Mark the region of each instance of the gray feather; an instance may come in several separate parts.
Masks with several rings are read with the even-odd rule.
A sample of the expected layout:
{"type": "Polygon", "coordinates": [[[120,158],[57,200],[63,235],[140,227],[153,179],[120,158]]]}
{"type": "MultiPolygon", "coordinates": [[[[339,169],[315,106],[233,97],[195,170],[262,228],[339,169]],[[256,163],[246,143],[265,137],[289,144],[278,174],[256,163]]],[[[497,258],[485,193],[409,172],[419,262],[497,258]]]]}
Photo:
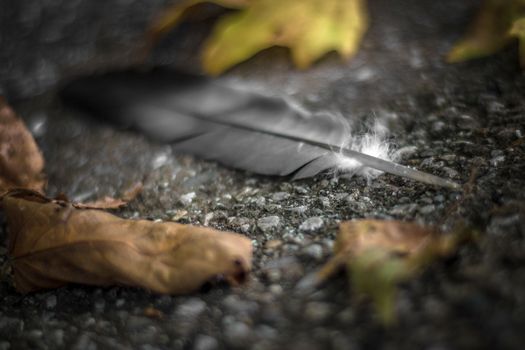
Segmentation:
{"type": "Polygon", "coordinates": [[[458,185],[448,180],[443,179],[354,151],[340,148],[348,134],[347,121],[327,115],[317,115],[295,108],[283,99],[269,97],[237,89],[200,76],[187,75],[164,69],[159,69],[147,72],[125,71],[78,79],[67,85],[61,92],[65,102],[87,111],[99,118],[103,118],[124,127],[139,130],[155,140],[174,144],[175,148],[183,152],[219,162],[233,167],[267,175],[292,175],[296,178],[310,177],[338,165],[334,150],[355,159],[365,166],[432,184],[457,189],[458,185]]]}

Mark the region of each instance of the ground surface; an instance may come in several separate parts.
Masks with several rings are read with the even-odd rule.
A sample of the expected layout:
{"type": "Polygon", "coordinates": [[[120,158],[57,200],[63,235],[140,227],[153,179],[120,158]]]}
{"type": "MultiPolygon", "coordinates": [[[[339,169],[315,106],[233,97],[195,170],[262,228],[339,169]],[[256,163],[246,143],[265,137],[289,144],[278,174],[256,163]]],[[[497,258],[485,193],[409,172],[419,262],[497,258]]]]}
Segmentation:
{"type": "MultiPolygon", "coordinates": [[[[137,42],[148,18],[161,3],[146,1],[109,1],[104,3],[85,1],[3,2],[0,6],[1,25],[0,84],[34,133],[46,159],[50,194],[63,192],[80,201],[115,194],[137,179],[145,179],[144,192],[120,216],[168,220],[172,219],[244,233],[254,240],[256,265],[247,286],[234,289],[218,287],[204,293],[181,297],[162,296],[130,288],[100,288],[77,286],[22,296],[5,281],[0,284],[0,349],[132,349],[215,349],[219,348],[298,349],[423,348],[430,349],[523,348],[525,323],[525,143],[525,78],[518,67],[516,46],[488,59],[454,66],[443,64],[442,57],[463,30],[478,1],[370,0],[372,26],[356,59],[344,64],[333,54],[308,71],[295,71],[288,63],[286,50],[268,50],[230,72],[226,78],[260,91],[288,95],[312,109],[339,112],[351,119],[357,129],[376,117],[388,120],[394,142],[405,151],[402,163],[465,183],[474,172],[472,191],[465,196],[390,176],[382,176],[370,184],[360,178],[336,179],[332,174],[296,182],[241,172],[172,152],[169,146],[154,144],[138,135],[95,124],[62,107],[54,97],[53,85],[74,73],[123,63],[137,42]],[[342,275],[319,289],[300,293],[296,283],[320,266],[329,257],[338,222],[354,218],[398,218],[451,227],[460,222],[481,231],[481,241],[464,246],[454,257],[434,263],[423,275],[401,286],[397,303],[398,323],[387,330],[379,324],[371,306],[357,302],[342,275]],[[163,312],[161,319],[145,317],[144,309],[151,306],[163,312]],[[264,248],[268,240],[280,240],[283,244],[264,248]],[[182,196],[194,192],[191,203],[182,196]]],[[[174,33],[155,54],[154,62],[171,62],[180,67],[198,67],[194,54],[204,31],[200,24],[191,23],[174,33]]],[[[0,255],[5,255],[5,229],[1,229],[0,255]]]]}

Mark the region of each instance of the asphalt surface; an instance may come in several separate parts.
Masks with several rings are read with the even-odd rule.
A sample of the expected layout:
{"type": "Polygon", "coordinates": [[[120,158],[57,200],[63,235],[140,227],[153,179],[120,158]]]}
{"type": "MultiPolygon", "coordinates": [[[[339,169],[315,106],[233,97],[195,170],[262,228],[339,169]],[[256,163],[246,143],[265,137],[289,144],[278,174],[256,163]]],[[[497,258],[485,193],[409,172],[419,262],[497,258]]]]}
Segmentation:
{"type": "MultiPolygon", "coordinates": [[[[19,295],[7,281],[0,283],[0,349],[210,349],[233,348],[266,349],[309,349],[414,348],[437,349],[523,349],[525,322],[525,175],[525,100],[525,78],[519,67],[517,45],[489,58],[456,65],[446,65],[442,58],[464,30],[479,1],[370,0],[372,24],[359,54],[349,62],[343,62],[333,53],[307,71],[294,70],[284,49],[270,49],[233,69],[221,79],[264,93],[288,96],[311,110],[339,113],[348,118],[356,130],[366,130],[376,117],[389,125],[392,141],[402,153],[402,163],[470,185],[465,195],[384,174],[369,184],[362,178],[347,179],[328,174],[302,181],[260,176],[174,153],[170,146],[156,144],[139,135],[98,124],[62,106],[55,95],[56,85],[74,75],[128,64],[150,17],[163,2],[137,1],[44,1],[5,1],[0,6],[0,86],[31,129],[46,158],[50,194],[67,193],[72,199],[87,200],[106,195],[116,195],[136,180],[144,180],[144,191],[129,207],[116,213],[124,217],[173,220],[240,232],[251,238],[255,247],[254,270],[245,286],[237,288],[217,286],[208,291],[186,296],[166,296],[132,288],[72,286],[28,295],[19,295]],[[370,304],[358,301],[342,274],[318,289],[303,291],[297,284],[329,258],[339,222],[356,218],[391,218],[413,220],[447,230],[460,223],[479,232],[481,238],[460,248],[454,256],[436,262],[421,275],[401,285],[396,303],[397,323],[389,328],[382,326],[370,304]],[[160,310],[160,317],[149,317],[146,308],[160,310]]],[[[166,63],[193,71],[198,70],[197,49],[211,21],[186,24],[167,38],[155,52],[149,64],[166,63]]],[[[0,259],[5,260],[5,226],[0,230],[0,259]]]]}

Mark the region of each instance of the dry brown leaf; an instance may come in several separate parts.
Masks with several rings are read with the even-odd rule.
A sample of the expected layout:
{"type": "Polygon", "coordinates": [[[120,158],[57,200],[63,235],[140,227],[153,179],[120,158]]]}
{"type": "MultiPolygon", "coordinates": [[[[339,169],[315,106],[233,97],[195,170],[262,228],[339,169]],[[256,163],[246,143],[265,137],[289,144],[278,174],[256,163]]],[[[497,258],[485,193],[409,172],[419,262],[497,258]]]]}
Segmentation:
{"type": "Polygon", "coordinates": [[[70,283],[77,283],[103,286],[114,285],[138,286],[160,293],[180,294],[196,291],[207,282],[218,278],[233,284],[242,283],[251,268],[252,249],[250,240],[238,234],[217,231],[212,229],[174,223],[159,223],[143,220],[125,220],[100,210],[78,209],[67,202],[51,200],[35,192],[19,190],[4,195],[3,204],[9,230],[8,247],[16,290],[24,293],[47,288],[55,288],[70,283]]]}
{"type": "Polygon", "coordinates": [[[464,234],[440,234],[434,230],[414,223],[397,221],[359,220],[341,223],[334,249],[334,256],[318,273],[316,279],[317,283],[322,282],[345,267],[350,274],[351,284],[357,294],[370,296],[374,302],[380,317],[386,323],[392,322],[394,315],[394,302],[397,283],[411,277],[428,263],[437,257],[446,255],[452,252],[463,238],[464,234]]]}
{"type": "Polygon", "coordinates": [[[44,160],[33,137],[24,124],[7,104],[3,97],[0,96],[0,194],[12,188],[25,188],[32,189],[36,191],[43,192],[46,182],[43,172],[44,164],[44,160]]]}

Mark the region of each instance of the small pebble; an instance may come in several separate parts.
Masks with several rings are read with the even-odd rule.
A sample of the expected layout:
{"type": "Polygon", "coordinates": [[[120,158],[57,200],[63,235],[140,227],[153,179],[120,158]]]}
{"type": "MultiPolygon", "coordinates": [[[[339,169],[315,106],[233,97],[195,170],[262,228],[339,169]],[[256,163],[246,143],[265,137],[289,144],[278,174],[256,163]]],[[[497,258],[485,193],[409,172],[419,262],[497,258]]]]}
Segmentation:
{"type": "Polygon", "coordinates": [[[453,179],[457,179],[460,177],[458,172],[455,170],[449,167],[444,167],[440,168],[445,174],[446,177],[453,179]]]}
{"type": "Polygon", "coordinates": [[[152,165],[153,169],[157,169],[168,163],[169,159],[169,154],[165,153],[161,153],[154,157],[152,161],[152,165]]]}
{"type": "Polygon", "coordinates": [[[449,164],[455,163],[457,160],[457,155],[453,154],[448,154],[446,155],[442,155],[440,158],[445,161],[449,164]]]}
{"type": "Polygon", "coordinates": [[[105,308],[105,300],[103,299],[97,299],[94,304],[95,311],[99,312],[103,312],[105,308]]]}
{"type": "MultiPolygon", "coordinates": [[[[52,338],[54,342],[57,346],[63,346],[64,344],[64,337],[65,333],[64,330],[60,329],[58,329],[52,332],[52,338]]],[[[0,348],[1,350],[1,346],[0,348]]]]}
{"type": "Polygon", "coordinates": [[[224,330],[224,334],[227,342],[231,345],[235,347],[241,347],[247,344],[250,340],[252,333],[250,328],[244,323],[236,321],[231,323],[227,324],[224,330]]]}
{"type": "Polygon", "coordinates": [[[278,335],[278,331],[275,329],[267,325],[262,325],[258,326],[255,331],[255,332],[259,338],[267,339],[271,339],[276,337],[278,335]]]}
{"type": "Polygon", "coordinates": [[[190,192],[179,197],[179,201],[184,205],[187,206],[191,204],[193,200],[196,196],[195,192],[190,192]]]}
{"type": "Polygon", "coordinates": [[[198,298],[193,298],[178,306],[176,312],[178,316],[188,318],[195,318],[199,316],[206,308],[206,303],[198,298]]]}
{"type": "Polygon", "coordinates": [[[272,200],[276,202],[282,201],[288,199],[290,196],[291,195],[287,192],[277,192],[272,195],[272,200]]]}
{"type": "Polygon", "coordinates": [[[256,206],[262,208],[266,205],[266,199],[263,197],[257,197],[255,201],[256,206]]]}
{"type": "Polygon", "coordinates": [[[417,204],[413,203],[409,204],[403,204],[394,206],[390,211],[391,216],[392,215],[397,215],[401,216],[413,214],[417,209],[418,208],[417,204]]]}
{"type": "Polygon", "coordinates": [[[83,322],[83,326],[86,328],[88,328],[94,326],[96,323],[96,321],[94,317],[89,317],[83,322]]]}
{"type": "Polygon", "coordinates": [[[341,322],[346,323],[350,323],[354,321],[355,317],[355,313],[351,308],[347,308],[340,312],[337,317],[341,322]]]}
{"type": "Polygon", "coordinates": [[[506,162],[505,161],[505,156],[502,155],[498,155],[500,156],[493,157],[490,161],[491,166],[496,167],[502,163],[506,162]]]}
{"type": "Polygon", "coordinates": [[[143,316],[130,316],[127,320],[126,322],[126,326],[127,330],[131,332],[135,332],[145,328],[150,325],[151,325],[152,321],[148,318],[143,316]]]}
{"type": "Polygon", "coordinates": [[[230,313],[239,314],[248,314],[256,312],[258,309],[258,305],[255,301],[242,300],[238,295],[232,294],[224,299],[222,303],[225,307],[230,313]]]}
{"type": "Polygon", "coordinates": [[[228,217],[227,220],[229,224],[240,229],[241,232],[246,233],[250,230],[250,219],[243,217],[228,217]]]}
{"type": "Polygon", "coordinates": [[[277,249],[283,245],[283,241],[281,240],[277,240],[270,240],[265,243],[265,249],[272,251],[277,249]]]}
{"type": "Polygon", "coordinates": [[[324,224],[322,218],[318,217],[311,217],[303,222],[299,227],[300,230],[304,232],[314,232],[322,228],[324,224]]]}
{"type": "Polygon", "coordinates": [[[42,137],[46,132],[47,125],[46,127],[48,117],[47,117],[46,113],[42,112],[39,112],[31,117],[31,120],[29,124],[29,127],[32,133],[35,137],[42,137]]]}
{"type": "Polygon", "coordinates": [[[294,213],[300,214],[304,214],[307,211],[308,207],[303,205],[304,206],[299,206],[290,208],[290,211],[294,213]]]}
{"type": "Polygon", "coordinates": [[[438,195],[434,197],[434,201],[440,203],[444,202],[445,198],[441,193],[440,195],[438,195]]]}
{"type": "Polygon", "coordinates": [[[77,350],[96,350],[97,348],[97,344],[93,341],[88,333],[82,333],[78,338],[74,344],[72,348],[72,349],[77,350]]]}
{"type": "Polygon", "coordinates": [[[394,158],[397,158],[408,159],[412,156],[417,152],[417,147],[415,146],[406,146],[397,150],[394,154],[394,158]]]}
{"type": "Polygon", "coordinates": [[[213,219],[215,215],[213,212],[209,212],[211,213],[207,213],[204,218],[204,222],[203,224],[204,226],[208,226],[210,221],[213,220],[213,219]]]}
{"type": "Polygon", "coordinates": [[[179,210],[174,213],[176,214],[171,217],[171,221],[175,221],[176,222],[180,220],[189,214],[188,213],[186,210],[179,210]]]}
{"type": "Polygon", "coordinates": [[[426,204],[432,204],[432,202],[433,202],[431,198],[427,197],[421,197],[420,199],[421,203],[426,204]]]}
{"type": "Polygon", "coordinates": [[[265,275],[269,282],[274,283],[275,283],[279,282],[282,276],[280,270],[276,269],[271,269],[266,271],[265,275]]]}
{"type": "Polygon", "coordinates": [[[41,330],[36,330],[36,329],[28,332],[28,337],[34,339],[38,339],[42,337],[43,333],[43,331],[41,330]]]}
{"type": "Polygon", "coordinates": [[[213,350],[218,348],[219,346],[217,339],[207,335],[204,335],[200,334],[202,335],[197,335],[195,341],[193,349],[196,350],[213,350]]]}
{"type": "Polygon", "coordinates": [[[269,289],[270,293],[274,294],[275,295],[279,295],[283,293],[283,289],[281,285],[277,284],[271,284],[268,289],[269,289]]]}
{"type": "Polygon", "coordinates": [[[46,307],[49,309],[54,309],[57,304],[57,297],[54,295],[50,295],[46,300],[46,307]]]}
{"type": "Polygon", "coordinates": [[[419,211],[420,213],[425,215],[430,214],[436,210],[436,209],[435,205],[427,205],[420,208],[419,207],[419,211]]]}
{"type": "Polygon", "coordinates": [[[304,310],[304,316],[309,320],[313,322],[322,322],[331,315],[333,311],[331,305],[321,302],[309,302],[306,306],[304,310]]]}
{"type": "Polygon", "coordinates": [[[257,222],[257,226],[260,230],[264,232],[264,233],[269,232],[279,227],[280,223],[280,217],[278,216],[267,216],[260,218],[257,222]]]}
{"type": "Polygon", "coordinates": [[[308,190],[304,187],[300,186],[296,186],[294,189],[297,194],[307,194],[308,192],[308,190]]]}
{"type": "Polygon", "coordinates": [[[326,197],[319,197],[319,199],[318,199],[321,206],[326,209],[326,208],[330,207],[330,200],[326,197]]]}

